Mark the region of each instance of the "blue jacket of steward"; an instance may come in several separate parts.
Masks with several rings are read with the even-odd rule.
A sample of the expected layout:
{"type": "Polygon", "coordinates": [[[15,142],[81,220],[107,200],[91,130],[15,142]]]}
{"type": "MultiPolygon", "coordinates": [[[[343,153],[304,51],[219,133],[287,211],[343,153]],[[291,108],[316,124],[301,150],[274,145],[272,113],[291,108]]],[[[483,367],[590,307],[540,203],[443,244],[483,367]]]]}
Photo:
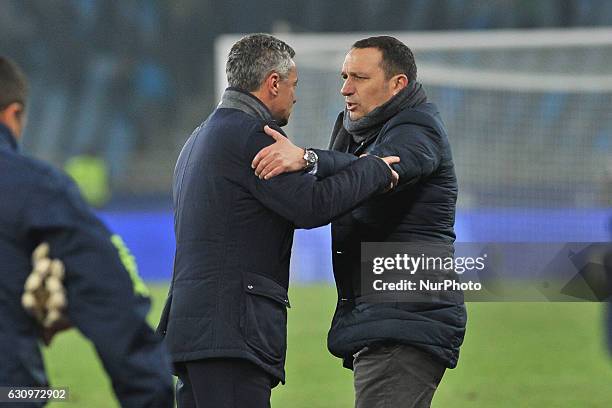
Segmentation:
{"type": "Polygon", "coordinates": [[[150,304],[145,286],[139,278],[130,254],[119,237],[111,234],[85,203],[71,179],[45,163],[20,154],[16,141],[8,128],[0,123],[0,386],[20,386],[39,387],[48,385],[39,347],[40,327],[20,304],[25,282],[32,269],[31,252],[42,242],[50,243],[50,257],[62,260],[66,269],[64,284],[67,294],[67,317],[94,345],[104,367],[110,377],[115,393],[122,407],[173,407],[172,381],[169,361],[161,340],[145,321],[150,304]]]}

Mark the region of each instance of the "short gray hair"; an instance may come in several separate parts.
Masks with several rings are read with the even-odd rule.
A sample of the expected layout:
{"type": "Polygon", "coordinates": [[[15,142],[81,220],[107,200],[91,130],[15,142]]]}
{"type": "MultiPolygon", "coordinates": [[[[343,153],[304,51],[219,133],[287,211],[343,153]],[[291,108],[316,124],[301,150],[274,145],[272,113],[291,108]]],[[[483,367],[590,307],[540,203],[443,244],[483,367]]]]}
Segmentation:
{"type": "Polygon", "coordinates": [[[241,89],[250,92],[256,91],[271,72],[275,72],[279,74],[281,78],[286,79],[293,64],[292,59],[296,52],[288,45],[284,42],[270,35],[264,34],[252,34],[244,37],[234,44],[230,50],[226,67],[227,78],[229,86],[241,89]]]}

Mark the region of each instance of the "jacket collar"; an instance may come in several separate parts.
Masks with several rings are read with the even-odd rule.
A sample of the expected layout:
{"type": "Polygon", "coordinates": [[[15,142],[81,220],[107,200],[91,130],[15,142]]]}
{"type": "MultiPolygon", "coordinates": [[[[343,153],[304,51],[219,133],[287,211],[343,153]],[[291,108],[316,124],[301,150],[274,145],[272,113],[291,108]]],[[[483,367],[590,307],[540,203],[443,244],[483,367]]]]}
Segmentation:
{"type": "Polygon", "coordinates": [[[8,127],[1,123],[0,124],[0,149],[6,149],[16,151],[18,150],[17,142],[14,136],[8,127]]]}
{"type": "Polygon", "coordinates": [[[225,108],[236,109],[244,112],[251,116],[261,119],[266,122],[274,122],[274,120],[271,113],[265,104],[251,93],[232,87],[228,87],[225,91],[217,108],[225,108]]]}

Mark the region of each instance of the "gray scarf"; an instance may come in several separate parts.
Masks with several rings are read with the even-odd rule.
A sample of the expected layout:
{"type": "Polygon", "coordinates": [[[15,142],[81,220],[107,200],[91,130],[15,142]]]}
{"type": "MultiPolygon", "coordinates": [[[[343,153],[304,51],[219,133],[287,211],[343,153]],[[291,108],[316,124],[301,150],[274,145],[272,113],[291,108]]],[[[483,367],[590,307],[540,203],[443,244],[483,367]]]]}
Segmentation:
{"type": "MultiPolygon", "coordinates": [[[[427,101],[427,96],[421,84],[416,81],[412,81],[396,95],[382,105],[376,108],[362,118],[355,120],[350,119],[348,112],[345,107],[342,123],[344,130],[349,133],[355,143],[361,143],[377,135],[386,122],[403,109],[414,107],[427,101]]],[[[334,134],[331,139],[334,140],[334,134]]],[[[337,125],[334,129],[335,132],[337,125]]]]}
{"type": "Polygon", "coordinates": [[[244,112],[251,116],[261,119],[266,122],[275,122],[271,114],[267,107],[256,97],[249,93],[233,87],[228,87],[223,94],[220,103],[218,104],[218,108],[225,108],[236,109],[244,112]]]}

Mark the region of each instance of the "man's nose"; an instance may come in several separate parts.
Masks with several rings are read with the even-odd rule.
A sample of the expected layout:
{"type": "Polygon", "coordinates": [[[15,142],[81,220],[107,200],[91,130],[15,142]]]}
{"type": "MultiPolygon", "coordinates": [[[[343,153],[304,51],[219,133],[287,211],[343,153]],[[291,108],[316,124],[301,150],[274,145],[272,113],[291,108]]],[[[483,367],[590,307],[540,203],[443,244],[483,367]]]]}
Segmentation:
{"type": "Polygon", "coordinates": [[[348,96],[354,93],[354,88],[348,78],[347,80],[344,81],[344,82],[340,92],[344,96],[348,96]]]}

